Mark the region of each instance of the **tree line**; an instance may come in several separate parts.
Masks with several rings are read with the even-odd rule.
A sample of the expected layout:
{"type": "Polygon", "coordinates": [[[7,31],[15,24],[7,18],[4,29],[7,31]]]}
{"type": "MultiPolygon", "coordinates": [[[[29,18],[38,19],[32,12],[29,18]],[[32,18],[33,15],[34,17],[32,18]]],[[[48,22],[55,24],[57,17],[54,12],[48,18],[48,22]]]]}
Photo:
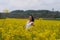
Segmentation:
{"type": "Polygon", "coordinates": [[[43,10],[25,10],[27,11],[21,10],[16,10],[12,11],[8,13],[0,13],[0,18],[8,18],[6,17],[11,18],[28,18],[29,15],[33,15],[34,18],[60,18],[60,12],[59,11],[55,11],[43,10]]]}

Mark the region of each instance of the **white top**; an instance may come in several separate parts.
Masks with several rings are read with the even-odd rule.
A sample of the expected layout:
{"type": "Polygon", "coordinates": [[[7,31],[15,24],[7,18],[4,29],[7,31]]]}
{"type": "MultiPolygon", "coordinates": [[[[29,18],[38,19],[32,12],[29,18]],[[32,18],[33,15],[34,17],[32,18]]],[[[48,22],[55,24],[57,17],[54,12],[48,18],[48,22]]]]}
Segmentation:
{"type": "Polygon", "coordinates": [[[26,29],[30,27],[33,22],[31,22],[27,21],[26,28],[26,29]]]}

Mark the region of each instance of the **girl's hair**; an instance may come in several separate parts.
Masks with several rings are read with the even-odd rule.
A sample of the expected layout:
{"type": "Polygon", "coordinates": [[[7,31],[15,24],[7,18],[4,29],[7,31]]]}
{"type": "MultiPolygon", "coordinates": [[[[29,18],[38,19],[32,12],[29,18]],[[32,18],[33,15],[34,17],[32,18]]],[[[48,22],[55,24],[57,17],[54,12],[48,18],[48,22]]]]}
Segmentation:
{"type": "Polygon", "coordinates": [[[32,17],[32,20],[30,21],[34,22],[34,18],[31,14],[30,16],[32,17]]]}

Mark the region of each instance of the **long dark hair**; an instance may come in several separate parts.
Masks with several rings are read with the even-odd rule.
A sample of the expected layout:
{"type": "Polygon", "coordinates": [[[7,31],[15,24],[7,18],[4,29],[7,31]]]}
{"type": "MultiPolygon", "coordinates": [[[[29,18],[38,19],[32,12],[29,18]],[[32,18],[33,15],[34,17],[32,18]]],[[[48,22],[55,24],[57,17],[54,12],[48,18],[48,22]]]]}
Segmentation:
{"type": "Polygon", "coordinates": [[[31,14],[30,16],[32,17],[32,20],[30,21],[34,22],[34,18],[31,14]]]}

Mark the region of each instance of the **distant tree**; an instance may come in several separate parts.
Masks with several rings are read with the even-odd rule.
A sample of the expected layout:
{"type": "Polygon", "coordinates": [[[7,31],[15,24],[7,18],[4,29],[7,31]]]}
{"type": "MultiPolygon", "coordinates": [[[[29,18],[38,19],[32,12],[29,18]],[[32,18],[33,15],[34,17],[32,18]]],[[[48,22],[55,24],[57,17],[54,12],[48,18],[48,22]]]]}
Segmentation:
{"type": "Polygon", "coordinates": [[[4,9],[3,12],[5,13],[9,13],[9,10],[8,9],[4,9]]]}

